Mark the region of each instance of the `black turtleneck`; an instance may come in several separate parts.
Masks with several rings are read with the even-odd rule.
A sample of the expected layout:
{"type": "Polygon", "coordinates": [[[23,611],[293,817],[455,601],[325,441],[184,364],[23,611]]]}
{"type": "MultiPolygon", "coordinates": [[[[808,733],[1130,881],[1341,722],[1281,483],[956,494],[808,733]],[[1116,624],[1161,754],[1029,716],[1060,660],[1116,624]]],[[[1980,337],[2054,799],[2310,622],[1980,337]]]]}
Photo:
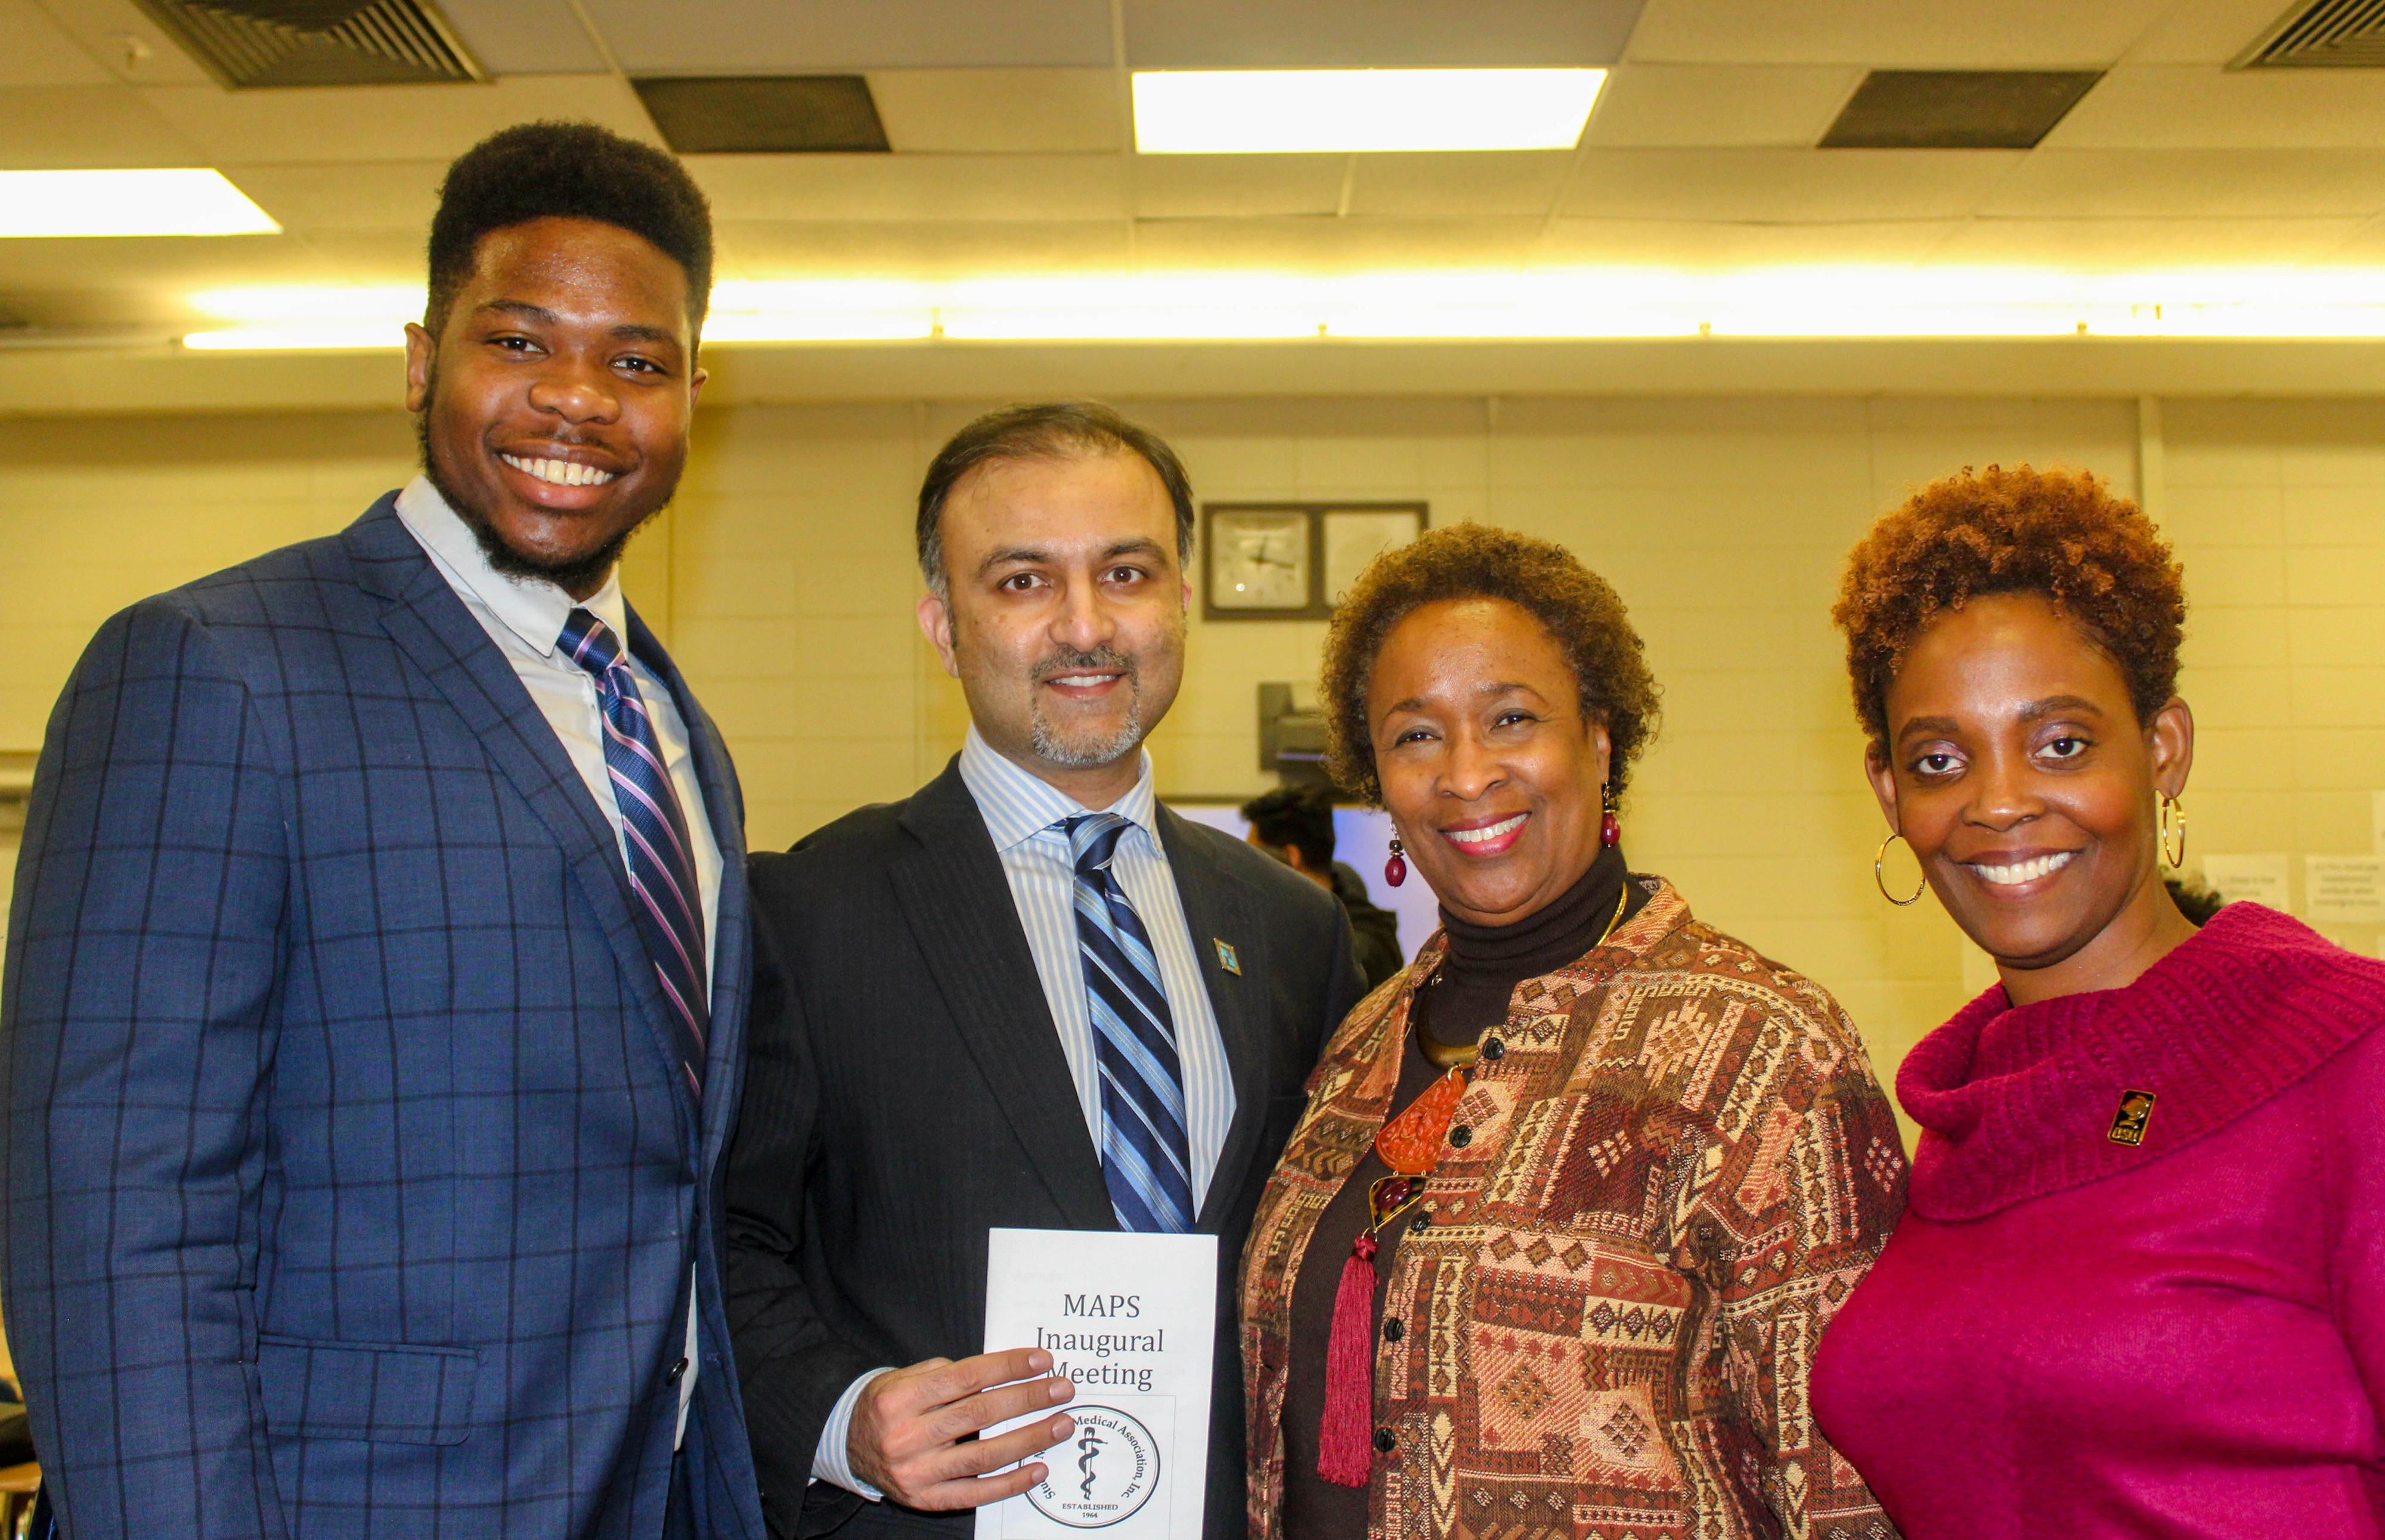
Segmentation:
{"type": "MultiPolygon", "coordinates": [[[[1449,945],[1440,966],[1417,996],[1425,1030],[1438,1042],[1455,1045],[1474,1043],[1489,1029],[1505,1021],[1516,986],[1580,958],[1600,941],[1624,905],[1623,919],[1645,905],[1650,894],[1630,878],[1619,847],[1604,848],[1574,884],[1549,904],[1506,925],[1480,925],[1440,911],[1449,945]]],[[[1331,1318],[1342,1270],[1354,1242],[1368,1224],[1367,1189],[1389,1170],[1370,1147],[1318,1221],[1293,1286],[1289,1371],[1282,1410],[1285,1458],[1283,1532],[1293,1540],[1360,1540],[1367,1531],[1367,1490],[1327,1484],[1316,1473],[1331,1318]]],[[[1401,1078],[1392,1104],[1394,1117],[1444,1072],[1430,1064],[1410,1035],[1401,1041],[1401,1078]]],[[[1386,1228],[1377,1262],[1376,1330],[1381,1330],[1383,1293],[1408,1227],[1405,1219],[1386,1228]]]]}
{"type": "Polygon", "coordinates": [[[1491,1026],[1505,1020],[1516,984],[1575,960],[1592,948],[1617,918],[1618,895],[1628,886],[1640,906],[1648,901],[1645,891],[1627,883],[1628,870],[1618,847],[1604,848],[1571,887],[1541,908],[1505,925],[1482,925],[1455,917],[1444,906],[1439,912],[1449,947],[1428,989],[1425,1008],[1427,1029],[1436,1041],[1452,1045],[1473,1043],[1491,1026]]]}

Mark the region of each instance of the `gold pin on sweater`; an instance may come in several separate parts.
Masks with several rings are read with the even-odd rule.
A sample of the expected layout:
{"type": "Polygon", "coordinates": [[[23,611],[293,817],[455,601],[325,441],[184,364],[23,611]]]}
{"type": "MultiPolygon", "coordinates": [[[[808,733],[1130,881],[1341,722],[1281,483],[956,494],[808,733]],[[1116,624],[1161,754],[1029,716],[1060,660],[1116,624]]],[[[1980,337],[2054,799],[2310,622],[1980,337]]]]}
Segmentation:
{"type": "Polygon", "coordinates": [[[1221,939],[1213,938],[1213,943],[1220,966],[1229,972],[1240,977],[1242,970],[1235,948],[1221,939]]]}
{"type": "Polygon", "coordinates": [[[2110,1142],[2133,1146],[2142,1145],[2155,1098],[2153,1093],[2140,1090],[2124,1090],[2107,1135],[2110,1142]]]}

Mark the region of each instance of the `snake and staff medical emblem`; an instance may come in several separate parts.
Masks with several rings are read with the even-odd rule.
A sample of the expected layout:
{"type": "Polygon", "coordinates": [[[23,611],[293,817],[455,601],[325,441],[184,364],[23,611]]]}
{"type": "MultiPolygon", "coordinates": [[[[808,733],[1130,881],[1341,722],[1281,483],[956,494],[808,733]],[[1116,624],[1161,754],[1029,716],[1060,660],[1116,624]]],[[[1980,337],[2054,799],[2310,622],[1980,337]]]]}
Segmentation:
{"type": "Polygon", "coordinates": [[[1158,1442],[1145,1423],[1115,1407],[1085,1406],[1068,1409],[1079,1429],[1073,1446],[1076,1476],[1057,1472],[1025,1494],[1032,1508],[1048,1518],[1070,1528],[1095,1529],[1118,1524],[1143,1509],[1158,1488],[1160,1470],[1158,1442]]]}

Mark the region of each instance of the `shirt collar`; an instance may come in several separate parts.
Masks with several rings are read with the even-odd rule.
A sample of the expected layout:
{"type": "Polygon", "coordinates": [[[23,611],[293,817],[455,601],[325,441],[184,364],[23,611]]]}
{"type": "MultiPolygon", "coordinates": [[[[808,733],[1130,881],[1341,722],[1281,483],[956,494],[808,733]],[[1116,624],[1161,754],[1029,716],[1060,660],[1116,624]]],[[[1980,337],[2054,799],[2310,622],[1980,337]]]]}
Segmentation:
{"type": "MultiPolygon", "coordinates": [[[[1076,800],[993,749],[971,723],[960,754],[960,772],[984,820],[997,852],[1006,852],[1067,818],[1091,811],[1076,800]]],[[[1105,810],[1124,818],[1158,844],[1153,764],[1147,750],[1139,749],[1139,773],[1134,785],[1105,810]]]]}
{"type": "Polygon", "coordinates": [[[478,601],[538,654],[554,657],[566,621],[574,608],[587,608],[614,632],[628,650],[627,605],[619,585],[618,562],[599,592],[585,601],[576,600],[558,586],[542,579],[519,578],[499,572],[490,563],[478,537],[425,476],[418,475],[397,495],[396,510],[403,522],[425,548],[452,587],[478,601]]]}

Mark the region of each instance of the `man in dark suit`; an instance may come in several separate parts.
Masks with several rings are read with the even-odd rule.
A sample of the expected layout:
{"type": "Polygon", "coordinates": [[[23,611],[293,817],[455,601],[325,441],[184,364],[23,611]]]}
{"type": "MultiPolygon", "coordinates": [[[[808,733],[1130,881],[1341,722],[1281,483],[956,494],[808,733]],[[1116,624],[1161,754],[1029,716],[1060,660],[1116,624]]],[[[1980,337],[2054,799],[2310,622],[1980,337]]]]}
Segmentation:
{"type": "Polygon", "coordinates": [[[749,962],[740,792],[719,732],[619,593],[615,558],[632,531],[670,498],[685,457],[712,249],[704,198],[669,157],[593,127],[539,123],[496,134],[451,168],[432,232],[427,319],[408,332],[408,407],[420,415],[425,473],[337,535],[286,548],[134,606],[100,630],[56,709],[35,780],[10,928],[5,994],[6,1321],[59,1527],[71,1536],[760,1537],[761,1523],[721,1301],[714,1170],[738,1100],[749,962]]]}
{"type": "Polygon", "coordinates": [[[1192,502],[1180,463],[1163,442],[1104,407],[1063,404],[992,413],[956,434],[929,469],[918,504],[922,626],[966,692],[973,724],[961,755],[908,801],[852,814],[755,867],[756,990],[748,1093],[728,1183],[731,1313],[767,1515],[779,1534],[965,1534],[974,1508],[1024,1491],[1045,1469],[1026,1460],[1071,1431],[1064,1413],[982,1441],[975,1431],[1064,1403],[1071,1392],[1044,1351],[980,1352],[989,1228],[1198,1231],[1219,1237],[1218,1321],[1205,1501],[1206,1534],[1224,1538],[1243,1529],[1243,1410],[1233,1281],[1255,1203],[1295,1121],[1323,1038],[1359,995],[1347,925],[1329,895],[1234,839],[1177,818],[1155,802],[1143,739],[1173,702],[1182,675],[1192,502]]]}

